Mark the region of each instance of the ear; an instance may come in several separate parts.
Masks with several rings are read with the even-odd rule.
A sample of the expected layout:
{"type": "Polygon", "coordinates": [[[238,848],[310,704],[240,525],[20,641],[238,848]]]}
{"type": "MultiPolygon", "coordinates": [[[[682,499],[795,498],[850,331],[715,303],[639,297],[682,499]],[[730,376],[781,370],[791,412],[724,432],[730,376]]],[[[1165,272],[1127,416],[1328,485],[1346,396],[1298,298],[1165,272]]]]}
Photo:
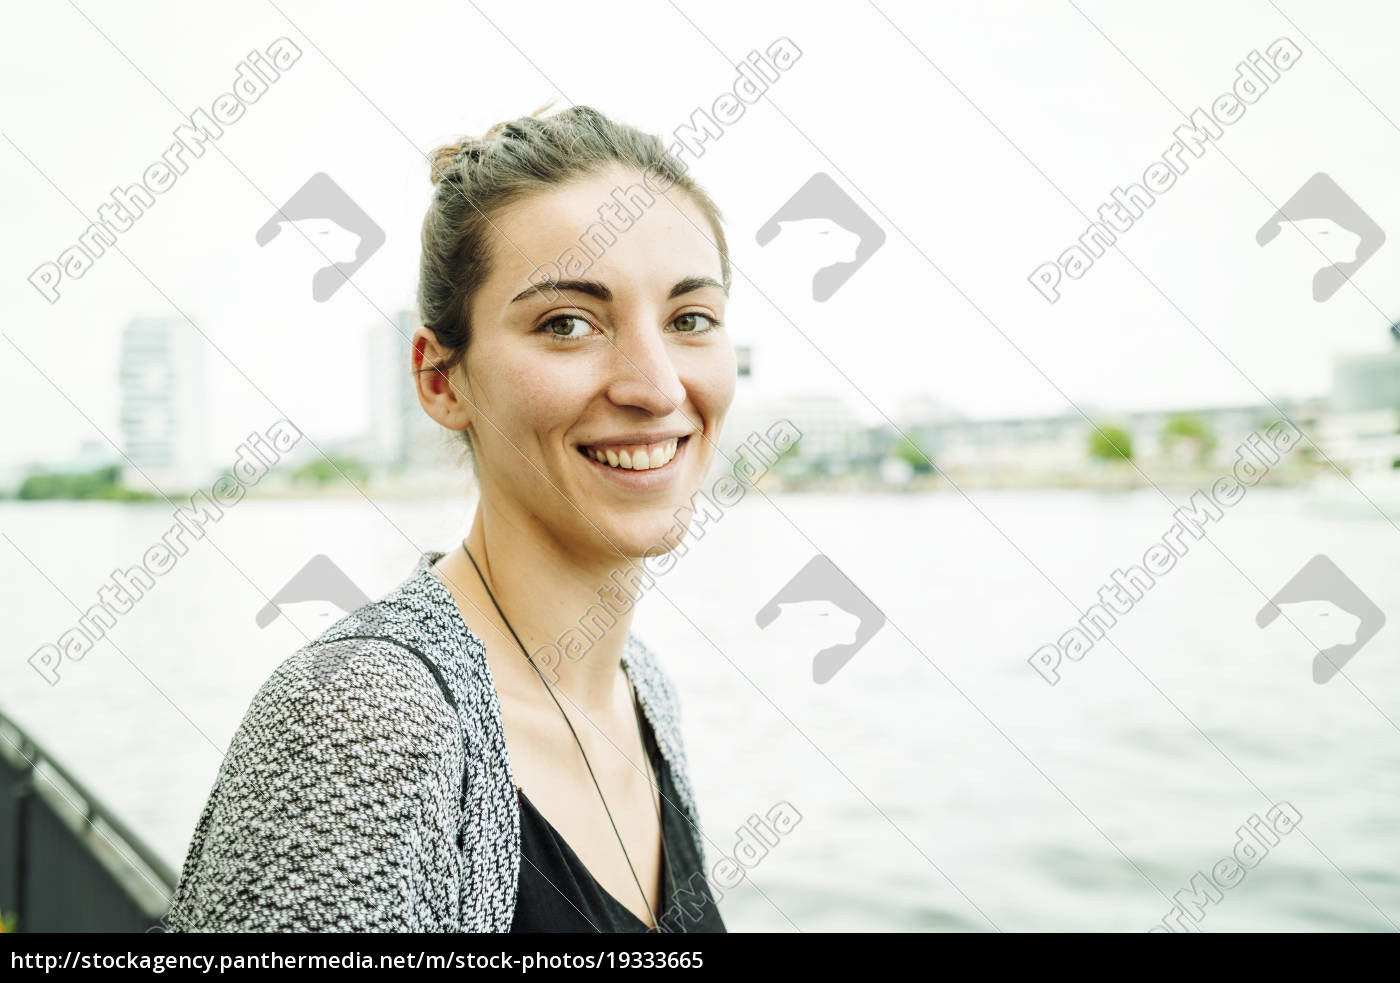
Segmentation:
{"type": "Polygon", "coordinates": [[[472,398],[460,365],[449,372],[435,370],[433,366],[443,363],[451,352],[439,344],[433,331],[420,325],[414,332],[411,341],[411,360],[420,404],[429,417],[448,429],[458,431],[468,429],[474,415],[472,398]]]}

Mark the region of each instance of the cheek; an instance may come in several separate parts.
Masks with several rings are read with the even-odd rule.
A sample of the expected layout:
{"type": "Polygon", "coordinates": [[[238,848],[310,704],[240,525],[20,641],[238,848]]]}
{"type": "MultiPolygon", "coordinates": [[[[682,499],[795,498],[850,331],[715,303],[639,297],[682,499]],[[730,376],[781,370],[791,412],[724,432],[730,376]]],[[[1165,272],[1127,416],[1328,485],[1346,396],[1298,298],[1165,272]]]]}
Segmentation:
{"type": "Polygon", "coordinates": [[[548,442],[550,436],[567,430],[578,417],[592,390],[586,374],[560,360],[535,358],[501,365],[491,378],[492,403],[503,420],[496,420],[499,427],[519,441],[522,448],[548,442]]]}
{"type": "Polygon", "coordinates": [[[707,352],[704,358],[699,360],[692,375],[692,398],[709,416],[722,417],[728,411],[737,390],[737,360],[732,346],[725,345],[712,352],[707,352]]]}

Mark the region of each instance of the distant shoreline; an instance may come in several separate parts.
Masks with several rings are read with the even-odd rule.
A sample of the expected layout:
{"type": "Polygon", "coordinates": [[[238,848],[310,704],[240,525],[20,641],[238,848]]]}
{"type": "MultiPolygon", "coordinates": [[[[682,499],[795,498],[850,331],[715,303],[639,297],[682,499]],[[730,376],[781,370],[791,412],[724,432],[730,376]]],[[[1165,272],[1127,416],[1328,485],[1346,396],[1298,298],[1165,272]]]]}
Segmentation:
{"type": "MultiPolygon", "coordinates": [[[[755,485],[763,493],[808,494],[854,493],[859,494],[920,494],[974,489],[1020,491],[1084,490],[1101,492],[1132,491],[1148,488],[1194,489],[1208,487],[1225,472],[1222,468],[1141,467],[1141,472],[1129,465],[1069,472],[1004,472],[973,470],[921,475],[894,484],[873,475],[855,474],[815,477],[765,474],[755,485]]],[[[314,486],[266,480],[247,489],[247,498],[271,501],[358,499],[366,496],[376,499],[420,500],[475,496],[470,477],[464,475],[434,479],[374,479],[352,486],[343,481],[314,486]]],[[[1275,468],[1259,482],[1260,486],[1293,487],[1308,486],[1321,475],[1333,474],[1331,468],[1309,464],[1275,468]]],[[[98,501],[111,504],[113,499],[59,498],[21,499],[6,494],[0,501],[29,503],[98,501]]],[[[142,501],[115,501],[125,505],[168,505],[160,496],[142,501]]],[[[170,490],[165,493],[174,501],[187,500],[190,492],[170,490]]]]}

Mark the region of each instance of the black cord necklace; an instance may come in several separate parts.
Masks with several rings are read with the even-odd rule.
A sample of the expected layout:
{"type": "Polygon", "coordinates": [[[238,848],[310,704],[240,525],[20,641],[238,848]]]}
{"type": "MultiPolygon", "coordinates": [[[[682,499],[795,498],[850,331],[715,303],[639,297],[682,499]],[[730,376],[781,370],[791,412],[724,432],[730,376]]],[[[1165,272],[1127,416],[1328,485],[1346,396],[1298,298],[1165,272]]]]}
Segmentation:
{"type": "MultiPolygon", "coordinates": [[[[497,612],[558,707],[574,737],[619,843],[630,871],[642,897],[656,930],[660,931],[660,921],[650,903],[633,866],[624,844],[573,724],[559,702],[553,690],[506,617],[468,547],[464,538],[462,544],[464,551],[475,569],[497,612]]],[[[651,768],[650,755],[642,723],[640,706],[635,688],[624,664],[623,671],[627,679],[647,771],[649,784],[660,789],[651,768]]],[[[659,804],[657,810],[662,843],[663,857],[670,889],[674,894],[674,873],[665,839],[664,822],[659,804]]]]}

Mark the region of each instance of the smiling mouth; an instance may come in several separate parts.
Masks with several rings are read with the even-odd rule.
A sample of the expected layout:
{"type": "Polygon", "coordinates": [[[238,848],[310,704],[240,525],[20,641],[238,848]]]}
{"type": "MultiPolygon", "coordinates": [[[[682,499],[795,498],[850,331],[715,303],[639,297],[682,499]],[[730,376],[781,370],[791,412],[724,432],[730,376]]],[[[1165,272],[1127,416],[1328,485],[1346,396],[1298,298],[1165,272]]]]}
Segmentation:
{"type": "Polygon", "coordinates": [[[663,468],[671,462],[690,438],[688,436],[652,444],[642,444],[619,447],[595,448],[578,446],[579,453],[599,464],[620,471],[636,471],[641,472],[663,468]]]}

